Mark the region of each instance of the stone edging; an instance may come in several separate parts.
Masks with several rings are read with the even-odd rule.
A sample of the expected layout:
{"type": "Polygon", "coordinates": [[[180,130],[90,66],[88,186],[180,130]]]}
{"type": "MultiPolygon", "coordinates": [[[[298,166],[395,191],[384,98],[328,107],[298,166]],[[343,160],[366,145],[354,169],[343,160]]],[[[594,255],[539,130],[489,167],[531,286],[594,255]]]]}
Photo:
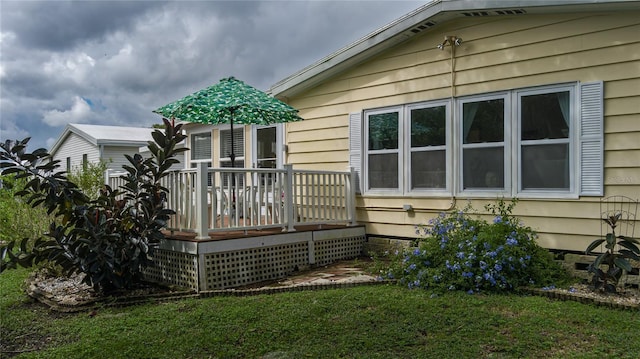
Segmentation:
{"type": "Polygon", "coordinates": [[[394,283],[391,281],[369,281],[367,282],[333,283],[319,284],[304,284],[274,287],[266,287],[251,289],[230,289],[207,291],[197,293],[193,291],[181,291],[166,293],[157,293],[144,295],[125,297],[109,297],[97,298],[73,304],[61,303],[52,299],[50,295],[41,290],[33,283],[29,284],[26,291],[29,296],[48,306],[52,310],[59,312],[70,313],[87,311],[102,307],[122,307],[153,302],[161,302],[186,299],[191,298],[205,298],[221,296],[250,296],[264,294],[271,294],[289,292],[346,288],[367,285],[376,285],[394,283]]]}
{"type": "Polygon", "coordinates": [[[615,303],[613,302],[585,296],[573,293],[567,293],[550,290],[546,290],[535,288],[521,288],[521,290],[530,294],[545,297],[552,299],[557,299],[567,301],[574,301],[586,304],[590,304],[600,306],[617,309],[628,310],[640,310],[640,305],[636,304],[615,303]]]}
{"type": "MultiPolygon", "coordinates": [[[[380,280],[376,281],[339,283],[311,284],[303,284],[284,286],[255,288],[251,289],[228,289],[208,291],[197,293],[193,291],[181,291],[124,297],[110,297],[98,298],[74,304],[58,303],[32,283],[27,286],[27,294],[31,297],[46,305],[55,311],[69,313],[87,311],[101,307],[121,307],[152,302],[161,302],[194,298],[205,298],[225,296],[251,296],[255,295],[305,291],[347,288],[370,285],[393,284],[397,281],[387,280],[380,280]]],[[[568,300],[622,310],[640,310],[640,305],[634,304],[616,303],[609,301],[583,296],[578,294],[553,291],[534,288],[521,288],[522,291],[533,295],[546,297],[551,299],[568,300]]]]}
{"type": "Polygon", "coordinates": [[[232,289],[208,291],[204,291],[199,293],[200,298],[204,298],[220,296],[248,296],[264,294],[272,294],[290,292],[333,289],[357,287],[360,286],[371,285],[390,284],[394,282],[383,280],[381,281],[351,282],[345,283],[308,284],[304,284],[273,287],[264,287],[252,289],[246,289],[238,290],[232,289]]]}

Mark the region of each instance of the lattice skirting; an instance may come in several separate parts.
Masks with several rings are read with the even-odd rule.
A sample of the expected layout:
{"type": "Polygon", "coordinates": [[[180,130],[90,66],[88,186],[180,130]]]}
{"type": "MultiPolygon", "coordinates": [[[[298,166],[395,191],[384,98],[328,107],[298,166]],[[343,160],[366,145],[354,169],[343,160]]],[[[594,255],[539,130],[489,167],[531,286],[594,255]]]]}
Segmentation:
{"type": "Polygon", "coordinates": [[[198,286],[198,259],[196,255],[161,249],[154,250],[154,266],[146,268],[144,272],[145,278],[151,281],[169,284],[192,289],[197,290],[198,286]]]}
{"type": "Polygon", "coordinates": [[[236,287],[269,280],[281,278],[286,276],[295,270],[308,264],[308,243],[294,243],[288,244],[220,253],[205,254],[205,267],[206,279],[205,290],[212,290],[236,287]]]}
{"type": "Polygon", "coordinates": [[[356,236],[354,237],[329,239],[318,241],[314,241],[315,249],[315,265],[324,265],[332,263],[339,260],[355,258],[362,255],[363,247],[365,240],[365,236],[356,236]]]}
{"type": "Polygon", "coordinates": [[[155,266],[145,270],[146,279],[201,291],[216,290],[237,287],[286,277],[296,270],[307,268],[311,266],[326,265],[339,260],[361,256],[365,239],[364,229],[360,230],[338,231],[334,233],[327,231],[295,237],[286,237],[286,234],[266,240],[236,239],[223,243],[201,242],[193,242],[183,245],[177,241],[166,248],[156,249],[154,257],[155,266]]]}

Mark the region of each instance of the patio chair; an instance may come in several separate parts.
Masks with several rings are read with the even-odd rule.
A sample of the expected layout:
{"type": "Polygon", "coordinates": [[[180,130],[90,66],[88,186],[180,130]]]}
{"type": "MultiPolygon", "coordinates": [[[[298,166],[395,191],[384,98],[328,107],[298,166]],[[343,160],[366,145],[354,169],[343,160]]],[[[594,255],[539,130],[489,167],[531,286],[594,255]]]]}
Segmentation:
{"type": "Polygon", "coordinates": [[[240,192],[238,204],[240,215],[245,221],[245,225],[247,225],[247,221],[251,221],[250,225],[255,225],[258,221],[257,219],[260,213],[258,200],[257,195],[257,188],[253,186],[247,186],[240,192]]]}
{"type": "Polygon", "coordinates": [[[215,187],[212,191],[210,188],[210,194],[214,197],[209,199],[210,216],[209,217],[211,222],[209,226],[210,227],[216,228],[221,226],[223,222],[222,220],[229,212],[229,201],[227,196],[225,192],[219,187],[215,187]],[[218,221],[220,221],[220,225],[218,225],[218,221]]]}

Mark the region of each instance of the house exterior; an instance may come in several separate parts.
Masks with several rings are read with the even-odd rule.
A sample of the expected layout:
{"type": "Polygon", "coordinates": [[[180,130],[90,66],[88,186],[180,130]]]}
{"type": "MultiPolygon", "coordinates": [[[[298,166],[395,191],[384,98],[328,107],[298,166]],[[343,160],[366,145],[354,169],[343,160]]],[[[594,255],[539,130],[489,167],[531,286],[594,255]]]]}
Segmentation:
{"type": "MultiPolygon", "coordinates": [[[[274,124],[265,126],[254,125],[248,126],[234,126],[233,131],[234,140],[235,168],[281,168],[285,162],[286,150],[284,143],[284,124],[274,124]]],[[[185,146],[191,150],[185,152],[184,168],[195,168],[197,164],[203,162],[207,163],[208,167],[221,168],[231,167],[231,129],[229,124],[215,125],[208,125],[182,122],[187,135],[185,146]]]]}
{"type": "Polygon", "coordinates": [[[128,164],[125,154],[132,156],[140,151],[148,142],[153,140],[151,134],[154,129],[148,128],[111,126],[82,124],[68,124],[49,151],[53,160],[60,160],[61,169],[70,171],[84,164],[96,162],[103,160],[108,162],[108,168],[117,171],[122,171],[122,165],[128,164]]]}
{"type": "Polygon", "coordinates": [[[416,225],[424,224],[440,212],[465,207],[468,201],[482,214],[484,205],[500,198],[519,198],[514,214],[539,233],[539,244],[550,249],[583,251],[600,232],[600,200],[612,194],[640,198],[640,1],[562,0],[434,0],[363,38],[273,85],[269,93],[298,109],[304,121],[286,124],[286,162],[297,168],[343,170],[353,167],[359,174],[359,193],[356,200],[358,222],[366,225],[368,238],[416,238],[416,225]]]}

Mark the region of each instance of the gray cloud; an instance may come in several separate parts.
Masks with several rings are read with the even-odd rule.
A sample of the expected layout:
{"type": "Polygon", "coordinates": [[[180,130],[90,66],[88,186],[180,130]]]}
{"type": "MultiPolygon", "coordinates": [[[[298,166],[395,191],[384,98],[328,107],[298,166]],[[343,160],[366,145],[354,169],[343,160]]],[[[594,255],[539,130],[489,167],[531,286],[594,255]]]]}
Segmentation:
{"type": "Polygon", "coordinates": [[[180,2],[130,1],[84,1],[72,2],[50,1],[1,1],[0,6],[0,139],[33,136],[32,145],[39,147],[49,146],[61,132],[66,123],[79,122],[112,125],[148,126],[161,120],[151,110],[216,82],[223,77],[234,76],[264,91],[277,81],[314,62],[419,6],[423,2],[395,1],[188,1],[180,2]]]}
{"type": "Polygon", "coordinates": [[[23,2],[9,1],[3,4],[3,25],[12,29],[21,43],[28,47],[51,50],[63,50],[72,48],[87,41],[99,40],[111,33],[117,31],[130,31],[134,23],[147,12],[164,5],[162,2],[150,1],[56,1],[54,5],[49,1],[27,1],[23,2]]]}

